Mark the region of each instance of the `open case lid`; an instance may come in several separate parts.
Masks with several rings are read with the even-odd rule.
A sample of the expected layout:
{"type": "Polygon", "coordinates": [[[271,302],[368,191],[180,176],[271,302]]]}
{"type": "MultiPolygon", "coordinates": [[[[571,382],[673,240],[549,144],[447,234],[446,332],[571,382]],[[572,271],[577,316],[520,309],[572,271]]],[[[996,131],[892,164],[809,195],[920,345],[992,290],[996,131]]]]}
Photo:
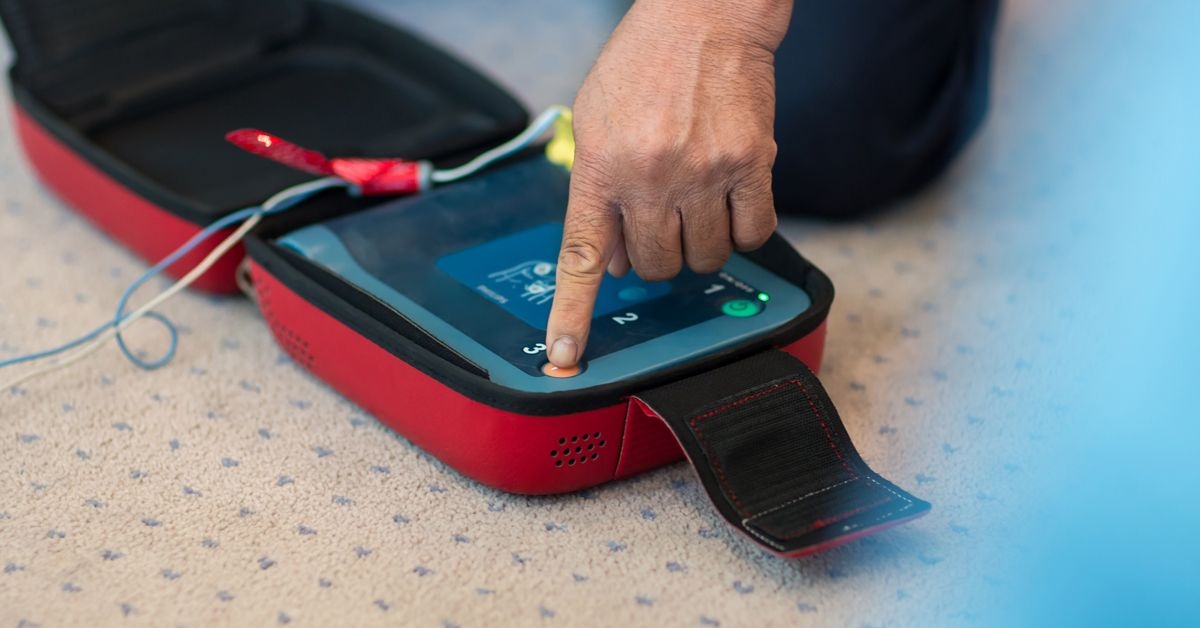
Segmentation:
{"type": "Polygon", "coordinates": [[[453,161],[519,132],[528,120],[526,111],[511,95],[473,70],[412,35],[347,8],[317,0],[0,0],[0,15],[17,54],[10,76],[18,105],[72,149],[135,192],[184,219],[202,225],[238,209],[258,203],[279,190],[312,177],[247,154],[224,142],[224,134],[234,128],[264,128],[305,145],[322,146],[334,154],[453,161]]]}

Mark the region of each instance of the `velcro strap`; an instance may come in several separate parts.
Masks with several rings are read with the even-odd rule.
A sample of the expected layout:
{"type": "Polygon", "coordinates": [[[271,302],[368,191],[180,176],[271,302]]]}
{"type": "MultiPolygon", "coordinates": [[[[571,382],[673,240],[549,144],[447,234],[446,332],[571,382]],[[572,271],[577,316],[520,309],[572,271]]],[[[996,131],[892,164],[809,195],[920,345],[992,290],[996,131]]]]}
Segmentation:
{"type": "Polygon", "coordinates": [[[800,360],[780,351],[771,351],[638,395],[634,400],[665,421],[680,442],[714,504],[729,523],[771,551],[791,558],[826,549],[923,515],[931,507],[873,472],[857,453],[829,397],[814,374],[800,360]]]}

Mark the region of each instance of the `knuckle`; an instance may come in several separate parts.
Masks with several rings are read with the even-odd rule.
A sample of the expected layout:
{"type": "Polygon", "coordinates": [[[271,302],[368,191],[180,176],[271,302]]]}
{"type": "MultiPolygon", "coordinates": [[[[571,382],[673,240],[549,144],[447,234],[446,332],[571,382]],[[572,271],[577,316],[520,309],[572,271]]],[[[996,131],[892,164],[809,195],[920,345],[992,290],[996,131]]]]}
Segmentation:
{"type": "Polygon", "coordinates": [[[607,171],[610,160],[607,150],[597,149],[594,143],[587,143],[577,142],[574,156],[575,160],[572,175],[582,174],[586,176],[595,176],[599,173],[607,171]]]}
{"type": "Polygon", "coordinates": [[[763,158],[766,162],[766,166],[768,169],[773,168],[777,158],[778,152],[778,144],[773,138],[769,138],[765,143],[762,149],[763,158]]]}
{"type": "Polygon", "coordinates": [[[650,137],[628,151],[628,162],[634,171],[653,180],[660,180],[673,170],[673,166],[678,159],[679,151],[671,139],[663,137],[650,137]]]}
{"type": "Polygon", "coordinates": [[[669,280],[678,274],[678,272],[671,272],[663,267],[652,267],[648,268],[644,267],[635,268],[638,277],[647,282],[655,282],[669,280]]]}
{"type": "Polygon", "coordinates": [[[680,212],[684,222],[685,237],[697,238],[701,240],[709,240],[728,232],[730,216],[727,201],[722,197],[711,194],[696,195],[695,200],[680,206],[680,212]]]}
{"type": "Polygon", "coordinates": [[[769,170],[774,163],[777,153],[777,144],[769,135],[761,138],[742,138],[727,145],[720,160],[726,168],[736,172],[746,171],[769,170]]]}
{"type": "Polygon", "coordinates": [[[603,204],[603,196],[610,193],[615,179],[612,166],[613,160],[609,153],[600,151],[588,153],[581,153],[577,151],[569,182],[571,201],[586,201],[589,205],[603,204]]]}
{"type": "Polygon", "coordinates": [[[756,219],[751,223],[734,230],[734,242],[739,250],[752,250],[761,247],[770,237],[777,227],[778,220],[774,213],[756,219]]]}
{"type": "Polygon", "coordinates": [[[604,266],[603,254],[598,245],[591,240],[579,237],[566,237],[563,242],[559,257],[558,270],[568,280],[591,280],[603,274],[604,266]]]}
{"type": "Polygon", "coordinates": [[[722,268],[728,260],[731,252],[731,247],[726,246],[689,257],[688,262],[688,267],[693,271],[700,274],[708,274],[716,272],[722,268]]]}
{"type": "Polygon", "coordinates": [[[664,255],[658,255],[642,261],[633,268],[640,278],[646,281],[662,281],[670,279],[678,275],[682,268],[682,260],[679,255],[668,256],[664,255]]]}
{"type": "Polygon", "coordinates": [[[680,235],[678,229],[663,225],[657,221],[642,223],[634,221],[633,228],[632,243],[635,249],[629,253],[634,254],[643,264],[658,264],[664,261],[669,261],[672,256],[678,256],[680,247],[680,235]]]}

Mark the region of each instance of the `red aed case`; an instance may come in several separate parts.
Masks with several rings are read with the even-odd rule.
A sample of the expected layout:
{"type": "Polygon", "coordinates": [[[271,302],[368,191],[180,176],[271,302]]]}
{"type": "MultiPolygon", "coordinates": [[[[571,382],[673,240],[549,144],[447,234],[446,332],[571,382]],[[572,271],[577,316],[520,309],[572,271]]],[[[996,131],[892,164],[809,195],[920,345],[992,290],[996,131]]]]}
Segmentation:
{"type": "Polygon", "coordinates": [[[278,342],[296,361],[402,435],[462,473],[482,483],[514,493],[543,494],[572,491],[631,476],[687,457],[719,512],[730,525],[773,552],[790,557],[803,556],[918,517],[930,507],[873,472],[856,452],[826,392],[813,374],[821,360],[833,290],[828,278],[776,235],[748,258],[808,292],[814,306],[766,336],[660,371],[611,384],[555,393],[529,393],[502,386],[377,300],[273,241],[304,223],[302,215],[285,213],[271,219],[247,240],[249,273],[261,310],[278,342]]]}
{"type": "Polygon", "coordinates": [[[413,442],[472,479],[506,491],[528,494],[548,494],[572,491],[631,476],[684,458],[678,442],[661,420],[630,400],[634,394],[772,348],[781,348],[815,370],[820,366],[825,340],[825,320],[832,298],[832,284],[777,236],[763,251],[747,256],[804,288],[813,299],[814,308],[768,338],[627,383],[559,393],[526,393],[494,384],[463,360],[417,330],[398,315],[321,268],[271,242],[300,222],[284,215],[272,220],[247,240],[250,275],[264,317],[282,347],[297,362],[413,442]],[[791,273],[778,271],[784,263],[791,273]]]}
{"type": "MultiPolygon", "coordinates": [[[[411,35],[348,8],[317,0],[0,0],[0,14],[17,54],[10,74],[19,138],[39,177],[69,204],[149,262],[157,262],[205,226],[312,176],[242,152],[223,139],[233,129],[261,128],[330,155],[430,160],[442,167],[455,165],[521,132],[529,116],[511,95],[463,64],[411,35]]],[[[272,333],[291,358],[405,437],[465,475],[501,490],[530,494],[562,493],[628,477],[687,457],[720,513],[732,526],[774,552],[788,556],[807,554],[921,515],[930,507],[878,476],[859,457],[814,372],[820,367],[833,288],[828,278],[777,236],[747,258],[808,292],[813,307],[768,335],[656,373],[613,384],[557,393],[526,393],[495,384],[483,372],[368,295],[273,241],[297,228],[381,202],[330,190],[263,221],[245,241],[249,282],[272,333]]],[[[235,292],[240,247],[194,285],[209,292],[235,292]]],[[[222,238],[213,238],[169,269],[174,277],[189,271],[222,238]]]]}

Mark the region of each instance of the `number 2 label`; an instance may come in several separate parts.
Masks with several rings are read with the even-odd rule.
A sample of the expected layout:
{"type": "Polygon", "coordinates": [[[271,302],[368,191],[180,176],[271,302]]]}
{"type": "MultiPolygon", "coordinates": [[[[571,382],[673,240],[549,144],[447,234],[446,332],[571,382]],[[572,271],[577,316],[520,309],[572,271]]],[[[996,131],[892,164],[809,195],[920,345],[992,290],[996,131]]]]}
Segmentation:
{"type": "Polygon", "coordinates": [[[628,313],[612,317],[613,321],[620,325],[624,325],[628,323],[634,322],[638,320],[638,315],[635,313],[628,313]]]}

